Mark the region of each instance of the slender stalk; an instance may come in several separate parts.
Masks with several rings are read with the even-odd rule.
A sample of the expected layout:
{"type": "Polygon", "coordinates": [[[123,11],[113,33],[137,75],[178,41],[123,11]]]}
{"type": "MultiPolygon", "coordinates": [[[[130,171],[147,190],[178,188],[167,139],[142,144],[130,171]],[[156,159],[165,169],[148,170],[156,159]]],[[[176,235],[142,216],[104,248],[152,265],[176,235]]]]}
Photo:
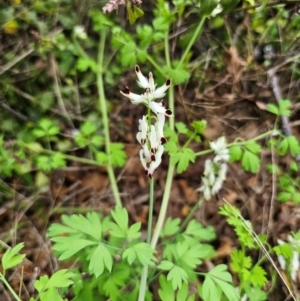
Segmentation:
{"type": "MultiPolygon", "coordinates": [[[[83,158],[71,155],[63,154],[64,158],[67,160],[78,162],[91,165],[97,166],[101,166],[104,164],[100,164],[96,161],[91,159],[83,158]]],[[[46,154],[53,155],[57,153],[57,151],[50,150],[48,149],[44,149],[42,148],[38,149],[21,141],[18,141],[18,144],[23,147],[24,147],[33,152],[46,154]]]]}
{"type": "Polygon", "coordinates": [[[196,39],[200,37],[199,36],[203,27],[204,23],[206,19],[206,17],[203,17],[198,25],[198,26],[195,31],[194,34],[189,42],[189,43],[184,52],[178,65],[177,64],[177,69],[179,69],[182,65],[186,58],[191,48],[195,43],[196,39]]]}
{"type": "Polygon", "coordinates": [[[199,208],[203,201],[203,197],[201,196],[199,200],[199,201],[196,202],[196,203],[183,222],[180,227],[179,233],[186,227],[189,222],[193,217],[196,212],[199,208]]]}
{"type": "Polygon", "coordinates": [[[165,77],[167,77],[167,76],[163,71],[162,69],[150,55],[148,53],[147,58],[147,59],[155,68],[157,70],[165,77]]]}
{"type": "Polygon", "coordinates": [[[104,128],[105,144],[106,152],[108,159],[107,170],[116,204],[121,206],[122,204],[115,177],[111,162],[111,146],[109,130],[109,122],[107,110],[105,94],[104,93],[103,74],[104,70],[103,69],[104,53],[106,37],[106,30],[102,30],[101,33],[98,49],[98,63],[97,79],[98,97],[99,97],[98,101],[98,105],[100,110],[102,114],[102,120],[104,128]]]}
{"type": "Polygon", "coordinates": [[[22,301],[12,288],[6,280],[4,276],[0,273],[0,281],[2,281],[13,296],[17,301],[22,301]]]}
{"type": "Polygon", "coordinates": [[[141,283],[139,293],[138,301],[144,301],[145,299],[145,295],[147,287],[148,268],[148,266],[144,266],[142,270],[141,281],[141,283]]]}
{"type": "Polygon", "coordinates": [[[147,243],[150,243],[151,241],[152,224],[153,214],[154,195],[154,179],[153,177],[150,181],[150,188],[149,205],[148,219],[147,236],[147,243]]]}
{"type": "MultiPolygon", "coordinates": [[[[153,213],[154,195],[154,179],[153,177],[150,181],[150,187],[149,206],[148,218],[147,237],[147,243],[149,243],[149,245],[151,240],[152,224],[153,213]]],[[[144,301],[147,288],[148,268],[148,266],[144,266],[142,270],[141,281],[139,293],[139,301],[144,301]]]]}
{"type": "Polygon", "coordinates": [[[169,201],[170,197],[170,192],[172,184],[173,176],[174,171],[175,167],[174,165],[170,163],[169,165],[167,177],[166,181],[164,194],[161,207],[160,210],[159,215],[156,226],[151,241],[151,246],[154,250],[155,249],[161,230],[163,226],[166,214],[169,201]]]}

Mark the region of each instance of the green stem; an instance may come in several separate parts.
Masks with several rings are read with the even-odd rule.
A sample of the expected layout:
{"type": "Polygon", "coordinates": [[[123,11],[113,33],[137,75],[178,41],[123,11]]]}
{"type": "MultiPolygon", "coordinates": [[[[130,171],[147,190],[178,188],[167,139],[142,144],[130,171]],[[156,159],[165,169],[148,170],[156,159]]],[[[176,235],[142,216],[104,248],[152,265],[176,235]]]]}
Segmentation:
{"type": "Polygon", "coordinates": [[[154,179],[153,177],[150,181],[150,187],[149,204],[148,220],[147,237],[147,243],[149,243],[149,245],[151,240],[152,224],[153,213],[154,195],[154,179]]]}
{"type": "MultiPolygon", "coordinates": [[[[151,240],[152,224],[153,213],[154,195],[154,179],[153,177],[150,181],[150,186],[149,205],[148,221],[147,234],[147,242],[149,245],[151,240]]],[[[144,266],[142,270],[141,281],[138,300],[140,301],[144,301],[147,288],[148,268],[148,266],[144,266]]]]}
{"type": "MultiPolygon", "coordinates": [[[[271,135],[278,130],[274,129],[276,130],[273,129],[258,136],[250,139],[248,140],[237,142],[239,141],[237,141],[227,144],[227,148],[231,147],[232,146],[241,146],[248,142],[255,141],[259,140],[271,135]]],[[[212,149],[208,149],[206,150],[195,153],[195,155],[196,157],[211,153],[214,151],[212,149]]]]}
{"type": "Polygon", "coordinates": [[[0,273],[0,281],[2,281],[13,296],[17,301],[22,301],[12,288],[8,282],[6,280],[4,276],[0,273]]]}
{"type": "Polygon", "coordinates": [[[188,55],[191,48],[195,43],[196,39],[200,37],[199,36],[203,27],[203,25],[206,19],[206,17],[203,17],[199,23],[198,26],[195,31],[194,34],[189,42],[189,43],[184,52],[178,65],[177,64],[177,69],[181,69],[180,68],[188,55]]]}
{"type": "Polygon", "coordinates": [[[144,301],[145,299],[145,295],[147,287],[147,282],[148,270],[148,266],[144,266],[142,270],[141,283],[139,293],[138,301],[144,301]]]}
{"type": "Polygon", "coordinates": [[[155,68],[157,70],[165,77],[167,77],[167,76],[162,69],[156,62],[148,53],[147,55],[147,59],[155,68]]]}
{"type": "Polygon", "coordinates": [[[111,185],[112,190],[116,204],[121,206],[122,204],[116,181],[116,180],[112,166],[111,157],[111,146],[109,130],[109,122],[105,96],[104,92],[103,75],[104,71],[103,69],[104,53],[106,38],[106,30],[102,30],[101,33],[98,50],[98,63],[97,79],[98,97],[99,97],[98,101],[98,105],[100,110],[102,114],[102,120],[104,128],[105,144],[106,152],[108,159],[107,170],[111,185]]]}
{"type": "Polygon", "coordinates": [[[161,230],[162,229],[166,214],[169,201],[170,197],[170,194],[175,166],[174,165],[170,163],[169,165],[167,177],[166,181],[164,194],[159,214],[157,222],[152,238],[151,242],[151,246],[154,250],[156,247],[161,230]]]}
{"type": "MultiPolygon", "coordinates": [[[[90,159],[84,158],[79,157],[71,155],[63,154],[64,158],[67,160],[73,161],[96,166],[103,166],[103,164],[100,164],[96,161],[90,159]]],[[[21,141],[18,141],[18,144],[23,147],[24,147],[33,152],[40,153],[42,153],[50,155],[53,155],[59,152],[51,150],[41,148],[41,149],[34,148],[34,147],[25,143],[21,141]]]]}
{"type": "Polygon", "coordinates": [[[180,230],[177,232],[181,233],[184,228],[185,228],[196,212],[198,210],[200,206],[203,201],[203,197],[201,196],[200,200],[196,202],[196,203],[183,222],[180,227],[180,230]]]}

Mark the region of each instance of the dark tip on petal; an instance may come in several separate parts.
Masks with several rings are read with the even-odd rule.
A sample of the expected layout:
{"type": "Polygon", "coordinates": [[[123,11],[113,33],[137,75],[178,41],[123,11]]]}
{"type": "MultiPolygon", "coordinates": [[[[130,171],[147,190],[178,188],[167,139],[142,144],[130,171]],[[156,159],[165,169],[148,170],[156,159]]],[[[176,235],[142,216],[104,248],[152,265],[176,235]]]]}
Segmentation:
{"type": "Polygon", "coordinates": [[[172,115],[172,111],[169,109],[168,108],[165,112],[165,113],[167,116],[171,116],[172,115]]]}
{"type": "Polygon", "coordinates": [[[171,82],[170,78],[169,80],[168,78],[165,83],[167,85],[165,86],[170,86],[171,82]]]}
{"type": "Polygon", "coordinates": [[[148,174],[148,170],[146,169],[144,170],[146,177],[148,174]]]}
{"type": "Polygon", "coordinates": [[[153,152],[151,155],[151,160],[154,161],[155,161],[155,154],[153,152]]]}
{"type": "Polygon", "coordinates": [[[152,178],[152,174],[150,173],[148,173],[148,176],[151,180],[152,178]]]}
{"type": "Polygon", "coordinates": [[[135,68],[135,70],[137,73],[140,72],[140,69],[138,65],[136,65],[135,68]]]}
{"type": "Polygon", "coordinates": [[[167,141],[168,140],[164,137],[161,137],[160,142],[161,140],[161,144],[165,144],[167,141]]]}
{"type": "Polygon", "coordinates": [[[130,92],[130,91],[128,87],[127,87],[122,91],[124,94],[128,94],[129,96],[130,92]]]}

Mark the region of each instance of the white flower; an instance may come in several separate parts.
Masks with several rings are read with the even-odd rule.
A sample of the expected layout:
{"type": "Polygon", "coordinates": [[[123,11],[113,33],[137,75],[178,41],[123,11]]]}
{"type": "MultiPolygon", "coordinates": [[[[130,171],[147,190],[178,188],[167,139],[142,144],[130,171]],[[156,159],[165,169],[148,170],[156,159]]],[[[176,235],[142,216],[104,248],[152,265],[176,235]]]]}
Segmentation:
{"type": "Polygon", "coordinates": [[[222,163],[218,161],[213,160],[207,159],[205,163],[204,177],[202,177],[202,185],[195,191],[199,191],[203,192],[203,196],[205,200],[208,200],[222,188],[224,180],[226,179],[227,165],[226,163],[222,163]]]}
{"type": "Polygon", "coordinates": [[[196,190],[198,191],[202,191],[203,193],[204,199],[207,200],[211,199],[212,195],[211,192],[211,188],[208,181],[205,177],[202,177],[202,186],[196,190]]]}
{"type": "Polygon", "coordinates": [[[120,91],[121,94],[130,99],[133,104],[141,104],[139,103],[145,104],[150,107],[150,108],[155,114],[162,113],[168,116],[172,116],[171,110],[166,109],[161,103],[157,103],[153,100],[160,98],[163,98],[165,95],[165,93],[171,84],[171,80],[167,79],[164,85],[156,89],[156,85],[154,82],[153,75],[150,71],[148,80],[142,73],[138,65],[135,66],[135,71],[139,80],[137,82],[140,87],[145,89],[145,93],[140,95],[131,92],[127,86],[123,91],[120,91]]]}
{"type": "Polygon", "coordinates": [[[155,155],[155,159],[151,162],[148,171],[148,175],[151,180],[152,177],[154,172],[160,164],[162,160],[162,155],[164,151],[164,149],[163,145],[159,145],[159,146],[155,155]]]}
{"type": "Polygon", "coordinates": [[[148,104],[150,108],[154,113],[158,115],[159,114],[163,114],[169,117],[172,117],[173,115],[171,110],[167,109],[166,110],[164,106],[161,101],[160,103],[159,103],[152,101],[150,102],[148,103],[150,104],[148,104]]]}
{"type": "Polygon", "coordinates": [[[158,136],[159,141],[160,139],[161,144],[163,144],[167,142],[166,138],[164,136],[163,129],[165,121],[165,114],[159,113],[158,112],[157,117],[158,120],[155,125],[157,134],[158,136]]]}
{"type": "Polygon", "coordinates": [[[79,25],[78,25],[74,27],[74,32],[75,36],[83,40],[86,39],[87,39],[87,35],[83,26],[79,25]]]}
{"type": "Polygon", "coordinates": [[[157,149],[160,142],[158,138],[156,130],[154,125],[151,125],[150,128],[150,132],[148,134],[148,138],[150,142],[150,148],[152,153],[155,154],[157,149]]]}
{"type": "Polygon", "coordinates": [[[229,156],[229,150],[227,149],[227,145],[226,140],[224,136],[221,137],[217,139],[219,140],[210,143],[211,150],[212,149],[213,149],[216,155],[214,158],[214,162],[224,161],[228,162],[230,157],[229,156]]]}
{"type": "Polygon", "coordinates": [[[148,124],[147,121],[145,114],[142,119],[139,119],[139,131],[136,136],[137,139],[141,145],[144,145],[146,143],[147,139],[148,124]]]}
{"type": "Polygon", "coordinates": [[[165,116],[173,116],[171,110],[165,108],[162,101],[156,103],[154,99],[163,98],[167,89],[171,86],[171,81],[167,80],[164,85],[156,89],[156,85],[154,81],[153,75],[150,71],[148,79],[143,75],[139,67],[140,66],[135,66],[135,71],[138,78],[137,82],[140,88],[145,89],[145,93],[140,95],[131,92],[128,87],[119,93],[129,98],[133,104],[144,104],[156,114],[156,121],[154,125],[150,123],[152,116],[143,116],[139,121],[138,132],[136,137],[142,148],[139,153],[140,159],[146,173],[151,179],[154,172],[160,164],[162,160],[162,155],[164,151],[162,144],[166,142],[163,131],[165,120],[165,116]]]}

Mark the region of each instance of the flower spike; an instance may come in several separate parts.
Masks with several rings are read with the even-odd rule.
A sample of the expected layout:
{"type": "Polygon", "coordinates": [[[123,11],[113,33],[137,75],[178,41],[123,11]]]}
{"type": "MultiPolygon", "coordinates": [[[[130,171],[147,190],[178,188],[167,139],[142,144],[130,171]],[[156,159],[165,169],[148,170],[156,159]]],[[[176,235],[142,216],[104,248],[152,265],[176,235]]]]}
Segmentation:
{"type": "Polygon", "coordinates": [[[148,78],[142,74],[140,67],[136,64],[135,71],[138,79],[137,82],[138,86],[146,90],[141,94],[136,94],[130,91],[128,87],[119,93],[128,98],[134,105],[142,103],[146,105],[156,116],[154,124],[152,124],[150,114],[149,112],[149,117],[143,116],[139,121],[138,132],[136,137],[142,148],[139,153],[141,163],[145,171],[149,178],[152,178],[154,172],[161,163],[164,150],[163,144],[167,141],[164,135],[163,131],[165,120],[165,116],[171,117],[173,114],[171,110],[165,108],[162,100],[171,84],[171,80],[167,79],[163,85],[157,88],[154,79],[152,72],[149,72],[148,78]],[[160,99],[160,102],[156,102],[155,99],[160,99]]]}

